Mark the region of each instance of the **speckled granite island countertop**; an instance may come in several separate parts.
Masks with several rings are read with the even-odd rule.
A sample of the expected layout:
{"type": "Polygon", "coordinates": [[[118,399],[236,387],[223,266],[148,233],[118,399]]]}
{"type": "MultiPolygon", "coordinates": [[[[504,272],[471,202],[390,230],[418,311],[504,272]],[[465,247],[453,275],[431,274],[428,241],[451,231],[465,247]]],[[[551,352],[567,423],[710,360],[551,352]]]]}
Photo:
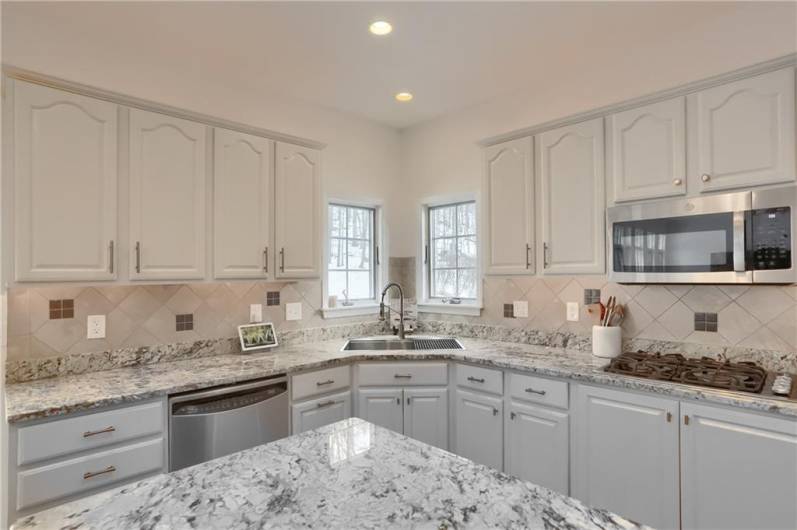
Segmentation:
{"type": "Polygon", "coordinates": [[[505,474],[358,419],[349,419],[261,446],[75,501],[20,519],[12,528],[85,529],[195,528],[212,529],[275,528],[415,528],[442,529],[449,528],[590,529],[603,530],[641,528],[640,526],[602,509],[592,509],[574,499],[505,474]]]}
{"type": "Polygon", "coordinates": [[[186,391],[239,382],[272,375],[326,367],[349,362],[372,360],[453,360],[586,382],[649,392],[678,399],[693,399],[766,412],[797,418],[797,402],[763,397],[755,394],[747,394],[636,378],[603,372],[606,361],[583,351],[480,339],[459,339],[465,350],[405,351],[340,351],[346,341],[336,340],[285,347],[269,352],[250,355],[225,355],[153,364],[38,380],[6,386],[6,409],[8,422],[13,423],[143,400],[186,391]]]}

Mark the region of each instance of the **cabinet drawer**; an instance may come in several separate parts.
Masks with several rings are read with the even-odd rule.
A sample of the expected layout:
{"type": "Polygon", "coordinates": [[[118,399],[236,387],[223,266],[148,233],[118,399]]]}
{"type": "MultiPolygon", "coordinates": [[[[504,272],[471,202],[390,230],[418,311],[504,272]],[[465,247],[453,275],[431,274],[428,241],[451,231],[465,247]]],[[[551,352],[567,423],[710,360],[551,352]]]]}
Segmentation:
{"type": "Polygon", "coordinates": [[[23,465],[51,458],[110,445],[144,436],[162,433],[164,426],[164,416],[163,402],[151,403],[58,420],[18,429],[18,464],[23,465]]]}
{"type": "Polygon", "coordinates": [[[503,394],[503,372],[499,370],[490,369],[467,365],[457,365],[456,374],[456,381],[458,386],[464,387],[497,394],[503,394]]]}
{"type": "Polygon", "coordinates": [[[310,396],[321,394],[330,391],[346,388],[350,386],[350,366],[345,365],[313,372],[296,375],[292,377],[292,396],[293,400],[298,400],[310,396]]]}
{"type": "Polygon", "coordinates": [[[359,385],[363,386],[386,385],[394,386],[433,385],[447,385],[447,363],[379,363],[377,364],[358,364],[359,385]]]}
{"type": "Polygon", "coordinates": [[[28,470],[17,474],[17,509],[21,510],[41,504],[96,489],[106,489],[111,486],[141,475],[161,472],[164,467],[164,442],[162,437],[157,439],[125,446],[57,463],[28,470]]]}
{"type": "Polygon", "coordinates": [[[509,374],[509,385],[511,397],[522,400],[568,409],[568,383],[566,382],[513,373],[509,374]]]}

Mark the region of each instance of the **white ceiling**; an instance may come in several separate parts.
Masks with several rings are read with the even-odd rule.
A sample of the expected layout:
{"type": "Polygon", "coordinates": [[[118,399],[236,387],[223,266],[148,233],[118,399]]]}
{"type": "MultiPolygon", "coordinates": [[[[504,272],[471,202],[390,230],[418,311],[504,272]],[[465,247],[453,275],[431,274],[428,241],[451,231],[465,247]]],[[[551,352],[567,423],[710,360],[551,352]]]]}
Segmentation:
{"type": "MultiPolygon", "coordinates": [[[[244,83],[257,90],[360,115],[399,129],[518,91],[539,89],[541,94],[551,94],[557,84],[572,79],[573,69],[616,66],[627,54],[637,55],[647,47],[661,48],[669,39],[699,38],[700,28],[714,25],[738,5],[728,3],[620,2],[564,3],[501,3],[495,2],[387,3],[379,2],[345,3],[180,2],[98,3],[3,3],[4,46],[14,58],[15,32],[58,32],[64,45],[58,50],[40,50],[40,53],[90,53],[98,62],[112,60],[133,65],[149,64],[155,72],[169,71],[178,76],[186,68],[201,76],[227,79],[229,83],[244,83]],[[389,19],[395,31],[386,37],[373,37],[367,29],[371,20],[389,19]],[[398,91],[411,91],[416,99],[405,105],[393,100],[398,91]]],[[[795,2],[760,5],[757,9],[781,10],[775,16],[795,16],[795,2]]]]}

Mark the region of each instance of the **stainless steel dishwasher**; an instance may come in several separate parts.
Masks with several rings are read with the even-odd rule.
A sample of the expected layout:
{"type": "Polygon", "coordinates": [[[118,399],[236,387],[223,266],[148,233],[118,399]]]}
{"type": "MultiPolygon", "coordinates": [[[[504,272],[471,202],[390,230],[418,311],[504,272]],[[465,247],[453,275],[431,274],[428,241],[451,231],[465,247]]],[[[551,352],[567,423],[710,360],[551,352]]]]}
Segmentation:
{"type": "Polygon", "coordinates": [[[289,407],[286,376],[279,376],[274,378],[174,396],[169,398],[169,470],[173,471],[285,437],[289,435],[289,407]]]}

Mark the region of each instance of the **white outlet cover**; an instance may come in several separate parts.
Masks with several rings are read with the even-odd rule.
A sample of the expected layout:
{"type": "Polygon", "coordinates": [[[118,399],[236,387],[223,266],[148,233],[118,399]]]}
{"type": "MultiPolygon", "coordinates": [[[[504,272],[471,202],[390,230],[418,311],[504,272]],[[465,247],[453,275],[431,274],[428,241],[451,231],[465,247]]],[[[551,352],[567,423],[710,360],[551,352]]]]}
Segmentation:
{"type": "Polygon", "coordinates": [[[299,302],[296,303],[289,303],[285,304],[285,317],[287,321],[302,320],[302,304],[299,302]]]}
{"type": "Polygon", "coordinates": [[[250,304],[250,314],[249,318],[251,323],[259,323],[263,321],[262,314],[262,304],[250,304]]]}
{"type": "Polygon", "coordinates": [[[528,301],[513,301],[513,313],[515,318],[528,318],[528,301]]]}
{"type": "Polygon", "coordinates": [[[106,319],[105,315],[89,315],[87,318],[87,339],[101,339],[106,337],[106,319]]]}
{"type": "Polygon", "coordinates": [[[566,314],[567,321],[579,321],[579,306],[578,302],[567,302],[567,316],[566,314]]]}

